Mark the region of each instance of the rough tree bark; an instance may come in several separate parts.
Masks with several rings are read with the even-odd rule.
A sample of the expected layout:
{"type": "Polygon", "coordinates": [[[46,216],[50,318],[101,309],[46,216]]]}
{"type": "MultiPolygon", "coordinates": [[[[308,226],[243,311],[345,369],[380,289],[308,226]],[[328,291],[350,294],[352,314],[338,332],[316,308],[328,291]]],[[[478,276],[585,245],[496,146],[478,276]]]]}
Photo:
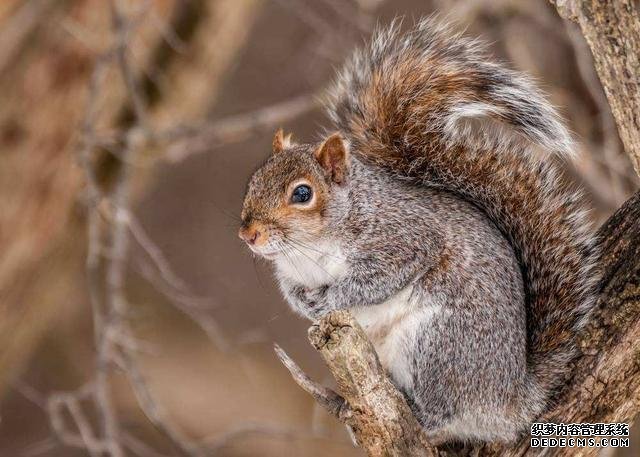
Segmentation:
{"type": "Polygon", "coordinates": [[[592,52],[595,66],[615,119],[620,137],[626,152],[630,157],[637,173],[640,174],[640,94],[640,25],[640,4],[635,0],[551,0],[556,6],[561,16],[578,24],[592,52]]]}
{"type": "MultiPolygon", "coordinates": [[[[572,423],[617,422],[631,422],[640,410],[640,191],[621,207],[599,230],[602,278],[598,285],[599,299],[590,323],[580,340],[583,355],[574,364],[572,377],[559,395],[555,406],[540,421],[572,423]]],[[[278,354],[299,384],[330,412],[351,428],[359,445],[371,456],[394,456],[443,455],[449,452],[428,445],[403,398],[386,377],[363,331],[347,312],[337,312],[328,315],[310,329],[310,341],[320,352],[336,380],[341,396],[314,383],[278,348],[278,354]]],[[[640,27],[639,3],[629,0],[556,0],[556,4],[562,15],[579,23],[594,56],[595,63],[613,112],[622,141],[636,168],[640,174],[640,27]]],[[[529,435],[514,446],[488,445],[465,451],[477,456],[514,456],[537,455],[541,450],[530,448],[529,435]]],[[[591,456],[597,454],[598,448],[556,448],[546,450],[545,455],[591,456]]]]}

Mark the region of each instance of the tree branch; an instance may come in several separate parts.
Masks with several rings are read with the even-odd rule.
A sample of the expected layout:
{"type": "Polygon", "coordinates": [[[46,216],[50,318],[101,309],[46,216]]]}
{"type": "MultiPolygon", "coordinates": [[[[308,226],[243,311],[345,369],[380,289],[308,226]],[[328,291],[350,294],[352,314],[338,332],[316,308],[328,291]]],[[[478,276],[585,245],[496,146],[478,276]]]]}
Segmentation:
{"type": "Polygon", "coordinates": [[[276,345],[276,352],[281,360],[290,371],[295,381],[333,415],[346,425],[352,431],[356,441],[370,456],[379,457],[385,456],[410,457],[436,456],[439,452],[430,446],[420,425],[411,411],[404,397],[394,386],[381,366],[374,348],[355,319],[347,311],[337,311],[328,314],[309,329],[309,341],[319,351],[337,382],[341,396],[330,390],[316,384],[276,345]]]}

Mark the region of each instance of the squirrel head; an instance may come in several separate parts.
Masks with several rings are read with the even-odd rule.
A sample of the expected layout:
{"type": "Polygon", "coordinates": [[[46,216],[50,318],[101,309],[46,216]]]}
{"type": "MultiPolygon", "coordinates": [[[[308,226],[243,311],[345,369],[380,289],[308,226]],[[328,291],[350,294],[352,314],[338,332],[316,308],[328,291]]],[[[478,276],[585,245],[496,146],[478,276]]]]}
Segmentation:
{"type": "Polygon", "coordinates": [[[349,160],[348,147],[341,134],[335,133],[318,144],[296,144],[291,141],[291,135],[284,136],[282,129],[276,132],[273,142],[273,152],[259,169],[251,176],[246,192],[241,215],[242,224],[239,231],[240,238],[244,240],[252,251],[270,260],[291,251],[329,236],[331,221],[339,217],[343,207],[340,203],[345,197],[348,180],[349,160]]]}

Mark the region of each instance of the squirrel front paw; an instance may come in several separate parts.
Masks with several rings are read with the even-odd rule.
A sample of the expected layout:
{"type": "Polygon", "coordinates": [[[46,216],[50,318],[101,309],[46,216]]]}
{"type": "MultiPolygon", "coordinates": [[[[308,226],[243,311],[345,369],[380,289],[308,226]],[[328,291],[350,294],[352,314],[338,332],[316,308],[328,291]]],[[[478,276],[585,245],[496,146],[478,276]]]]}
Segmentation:
{"type": "Polygon", "coordinates": [[[308,289],[303,287],[296,287],[294,291],[293,291],[296,297],[302,306],[301,312],[310,319],[316,320],[324,315],[331,310],[329,305],[326,300],[328,286],[325,285],[320,287],[312,289],[308,289]]]}

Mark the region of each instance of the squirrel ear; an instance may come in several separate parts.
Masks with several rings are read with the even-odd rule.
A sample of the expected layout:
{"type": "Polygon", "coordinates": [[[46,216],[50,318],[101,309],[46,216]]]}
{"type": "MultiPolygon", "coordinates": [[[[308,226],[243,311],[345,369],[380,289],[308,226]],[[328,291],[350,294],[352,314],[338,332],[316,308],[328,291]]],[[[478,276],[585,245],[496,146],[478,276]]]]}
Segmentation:
{"type": "Polygon", "coordinates": [[[278,153],[291,146],[292,142],[292,134],[290,133],[285,136],[282,128],[279,128],[275,133],[273,140],[272,147],[274,153],[278,153]]]}
{"type": "Polygon", "coordinates": [[[315,153],[316,158],[320,164],[330,175],[332,180],[337,184],[343,184],[346,180],[348,169],[348,155],[347,146],[341,134],[339,133],[334,133],[323,142],[318,148],[315,153]]]}

